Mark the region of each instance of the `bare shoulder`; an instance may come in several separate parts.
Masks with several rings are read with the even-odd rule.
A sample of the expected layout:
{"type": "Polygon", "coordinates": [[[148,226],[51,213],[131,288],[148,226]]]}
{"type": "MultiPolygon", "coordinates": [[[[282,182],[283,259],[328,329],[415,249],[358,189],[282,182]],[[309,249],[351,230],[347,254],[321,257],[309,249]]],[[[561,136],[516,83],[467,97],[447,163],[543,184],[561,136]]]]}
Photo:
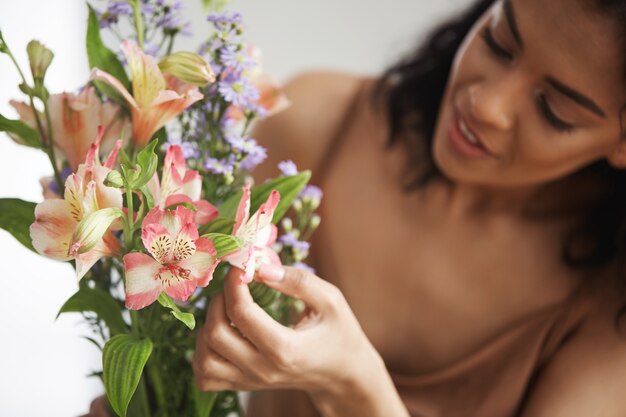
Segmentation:
{"type": "Polygon", "coordinates": [[[357,75],[335,72],[306,72],[295,76],[284,85],[283,90],[292,104],[289,108],[258,123],[254,128],[253,135],[257,141],[268,149],[268,158],[255,172],[256,179],[263,179],[276,174],[276,164],[282,160],[292,159],[300,169],[315,169],[318,165],[345,115],[348,108],[360,86],[366,79],[357,75]]]}
{"type": "Polygon", "coordinates": [[[616,417],[626,415],[626,402],[623,395],[626,390],[626,333],[623,329],[620,333],[615,326],[615,320],[618,309],[611,307],[595,313],[588,318],[574,337],[563,346],[540,376],[529,398],[528,405],[522,417],[584,417],[588,416],[601,417],[616,417]]]}

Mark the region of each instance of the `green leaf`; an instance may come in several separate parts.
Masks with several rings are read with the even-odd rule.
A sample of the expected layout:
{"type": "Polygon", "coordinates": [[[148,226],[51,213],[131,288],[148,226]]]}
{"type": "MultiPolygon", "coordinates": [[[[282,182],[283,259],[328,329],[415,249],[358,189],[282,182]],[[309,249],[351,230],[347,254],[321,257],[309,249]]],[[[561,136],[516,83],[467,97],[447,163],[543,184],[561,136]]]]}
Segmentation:
{"type": "Polygon", "coordinates": [[[112,335],[122,334],[128,331],[128,327],[124,321],[122,315],[119,305],[110,294],[100,289],[94,288],[82,288],[68,299],[61,308],[57,315],[57,319],[62,313],[73,312],[79,312],[90,311],[96,313],[100,319],[106,323],[112,335]]]}
{"type": "Polygon", "coordinates": [[[195,404],[196,413],[196,417],[209,417],[217,398],[218,392],[212,391],[207,391],[207,392],[199,390],[196,384],[192,381],[192,392],[195,404]]]}
{"type": "MultiPolygon", "coordinates": [[[[281,195],[280,201],[275,211],[272,223],[277,224],[287,211],[296,197],[309,181],[311,174],[309,170],[298,173],[297,175],[280,177],[262,184],[256,187],[251,190],[251,213],[254,213],[268,198],[272,190],[277,190],[281,195]]],[[[242,195],[242,191],[240,191],[222,204],[219,209],[221,217],[230,218],[235,218],[237,207],[242,195]]]]}
{"type": "Polygon", "coordinates": [[[179,308],[171,299],[166,293],[162,292],[158,298],[158,302],[164,307],[171,309],[172,315],[184,324],[192,331],[195,327],[195,318],[193,314],[189,313],[182,312],[179,308]]]}
{"type": "Polygon", "coordinates": [[[202,236],[212,241],[215,247],[217,253],[217,257],[220,258],[230,253],[242,248],[243,242],[238,238],[234,236],[225,234],[217,233],[209,233],[202,236]]]}
{"type": "Polygon", "coordinates": [[[20,120],[10,120],[1,115],[0,116],[0,131],[6,132],[11,135],[12,138],[23,145],[35,148],[40,149],[42,145],[41,137],[38,131],[30,127],[20,120]]]}
{"type": "Polygon", "coordinates": [[[148,183],[156,171],[158,163],[158,157],[155,152],[155,148],[158,143],[156,140],[152,140],[144,149],[142,149],[137,156],[137,165],[132,169],[123,170],[128,186],[132,189],[139,189],[148,183]]]}
{"type": "Polygon", "coordinates": [[[203,234],[214,233],[231,234],[235,221],[231,219],[225,218],[216,218],[207,224],[200,227],[198,232],[202,235],[203,234]]]}
{"type": "Polygon", "coordinates": [[[129,403],[138,385],[144,368],[149,358],[153,348],[152,340],[148,339],[139,339],[132,335],[128,334],[122,334],[112,337],[105,345],[103,351],[103,379],[107,397],[114,411],[120,416],[125,417],[129,403]]]}
{"type": "MultiPolygon", "coordinates": [[[[130,82],[122,65],[114,52],[108,49],[103,42],[100,35],[99,21],[92,7],[88,4],[89,12],[86,40],[86,45],[89,65],[91,70],[96,67],[110,74],[120,81],[125,88],[130,91],[130,82]]],[[[94,84],[101,93],[119,102],[126,102],[117,91],[107,83],[100,81],[94,81],[94,84]]]]}
{"type": "Polygon", "coordinates": [[[35,221],[34,210],[35,212],[36,203],[21,200],[13,198],[2,198],[0,201],[0,227],[10,233],[23,245],[32,251],[36,252],[32,245],[29,230],[30,225],[35,221]]]}
{"type": "Polygon", "coordinates": [[[218,12],[222,10],[229,2],[231,0],[202,0],[203,5],[206,10],[214,11],[218,12]]]}

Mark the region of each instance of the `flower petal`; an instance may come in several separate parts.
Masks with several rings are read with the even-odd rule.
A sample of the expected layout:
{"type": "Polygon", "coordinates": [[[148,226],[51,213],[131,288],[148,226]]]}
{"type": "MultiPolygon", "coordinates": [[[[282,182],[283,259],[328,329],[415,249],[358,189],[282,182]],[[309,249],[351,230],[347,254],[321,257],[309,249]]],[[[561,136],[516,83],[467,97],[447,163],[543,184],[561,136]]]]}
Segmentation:
{"type": "Polygon", "coordinates": [[[174,261],[181,261],[190,258],[195,253],[196,249],[195,240],[199,238],[197,229],[194,223],[190,222],[182,227],[175,239],[172,253],[174,261]]]}
{"type": "Polygon", "coordinates": [[[127,40],[122,43],[121,48],[127,60],[131,75],[133,91],[133,95],[139,108],[145,109],[149,107],[162,90],[166,89],[166,82],[154,58],[146,54],[132,41],[127,40]]]}
{"type": "Polygon", "coordinates": [[[209,239],[203,238],[198,238],[195,243],[196,247],[196,251],[193,256],[178,263],[179,266],[190,271],[190,277],[195,280],[198,286],[205,287],[211,280],[215,269],[219,262],[216,258],[216,251],[213,244],[209,239]]]}
{"type": "Polygon", "coordinates": [[[137,109],[138,105],[134,98],[132,97],[128,91],[119,80],[110,74],[95,67],[92,71],[90,76],[90,80],[95,80],[107,82],[109,84],[116,90],[117,90],[133,109],[137,109]]]}
{"type": "Polygon", "coordinates": [[[30,234],[33,245],[37,252],[43,255],[57,260],[66,261],[72,259],[68,254],[69,246],[74,230],[78,223],[72,216],[69,211],[66,201],[59,199],[50,199],[44,201],[36,206],[35,211],[35,221],[30,227],[30,234]]]}
{"type": "Polygon", "coordinates": [[[169,231],[162,225],[158,223],[151,223],[142,228],[142,241],[145,247],[152,256],[161,264],[165,264],[171,261],[173,251],[174,243],[169,231]]]}
{"type": "Polygon", "coordinates": [[[126,300],[125,304],[127,308],[137,310],[153,303],[158,297],[162,290],[161,283],[156,278],[161,265],[149,256],[141,253],[129,253],[123,257],[125,273],[126,287],[126,300]]]}
{"type": "MultiPolygon", "coordinates": [[[[172,274],[172,278],[169,278],[170,286],[164,286],[165,292],[171,297],[177,300],[185,301],[192,295],[195,290],[197,286],[195,281],[189,279],[185,279],[181,277],[172,274]]],[[[171,271],[167,271],[163,274],[171,274],[171,271]]]]}
{"type": "Polygon", "coordinates": [[[250,207],[250,183],[246,183],[243,189],[243,193],[238,206],[235,219],[235,224],[233,230],[233,235],[238,235],[241,227],[247,223],[249,217],[250,207]]]}

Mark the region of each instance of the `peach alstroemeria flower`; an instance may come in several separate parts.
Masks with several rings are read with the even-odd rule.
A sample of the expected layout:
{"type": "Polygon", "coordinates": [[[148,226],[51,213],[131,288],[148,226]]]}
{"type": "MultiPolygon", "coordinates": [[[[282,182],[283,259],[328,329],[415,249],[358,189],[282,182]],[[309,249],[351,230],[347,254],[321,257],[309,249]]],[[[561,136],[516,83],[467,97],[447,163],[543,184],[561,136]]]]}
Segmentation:
{"type": "MultiPolygon", "coordinates": [[[[114,164],[123,141],[119,140],[105,163],[101,165],[98,156],[99,148],[103,133],[101,128],[97,139],[87,154],[86,162],[78,166],[78,171],[67,178],[65,185],[64,199],[55,198],[46,200],[36,206],[35,213],[35,221],[29,229],[34,248],[42,255],[61,261],[76,260],[76,277],[80,280],[101,257],[117,255],[121,249],[119,242],[108,228],[101,230],[102,238],[94,245],[81,239],[88,235],[92,235],[91,230],[85,230],[83,219],[93,213],[102,212],[102,209],[116,208],[122,210],[122,195],[121,190],[104,186],[104,181],[114,164]]],[[[94,230],[102,228],[102,224],[95,224],[103,220],[96,216],[91,226],[94,230]]]]}
{"type": "Polygon", "coordinates": [[[261,205],[255,214],[250,218],[250,184],[246,184],[237,211],[232,235],[242,240],[243,245],[240,249],[223,257],[223,260],[227,261],[232,265],[245,271],[245,282],[251,282],[256,269],[263,264],[281,264],[279,257],[271,248],[277,237],[277,228],[272,222],[273,215],[280,199],[279,191],[273,190],[265,203],[261,205]]]}
{"type": "MultiPolygon", "coordinates": [[[[58,157],[66,159],[72,172],[76,171],[79,164],[83,162],[98,133],[98,126],[105,126],[101,146],[103,152],[110,152],[116,140],[125,132],[128,121],[124,116],[120,106],[111,102],[102,102],[97,96],[93,87],[87,87],[78,94],[66,93],[56,94],[49,96],[47,104],[49,109],[53,136],[55,146],[58,150],[58,157]]],[[[31,107],[23,102],[11,101],[10,103],[17,111],[22,121],[32,128],[37,129],[35,117],[31,107]]],[[[40,113],[40,119],[46,130],[46,118],[40,113]]],[[[12,138],[19,142],[19,138],[12,138]]]]}
{"type": "Polygon", "coordinates": [[[199,236],[193,220],[193,211],[179,205],[174,211],[166,210],[156,207],[147,214],[142,223],[142,240],[150,255],[135,252],[127,254],[123,257],[126,279],[126,308],[137,310],[153,303],[163,291],[174,299],[186,301],[198,286],[205,287],[211,281],[214,270],[218,263],[215,247],[210,240],[199,236]]]}
{"type": "Polygon", "coordinates": [[[207,201],[201,199],[202,179],[198,171],[188,169],[183,154],[182,149],[177,145],[171,145],[168,149],[165,156],[162,177],[160,182],[156,172],[147,186],[153,197],[155,205],[163,209],[176,204],[185,203],[191,203],[196,209],[194,216],[195,223],[198,225],[206,224],[218,216],[218,209],[207,201]]]}
{"type": "Polygon", "coordinates": [[[91,80],[98,80],[106,82],[116,89],[129,104],[132,122],[132,139],[136,146],[141,148],[150,140],[155,132],[195,102],[203,98],[197,87],[182,83],[172,77],[165,77],[152,56],[147,55],[132,42],[127,40],[123,42],[121,47],[129,66],[131,74],[133,95],[130,94],[120,81],[110,74],[97,68],[92,69],[91,80]]]}

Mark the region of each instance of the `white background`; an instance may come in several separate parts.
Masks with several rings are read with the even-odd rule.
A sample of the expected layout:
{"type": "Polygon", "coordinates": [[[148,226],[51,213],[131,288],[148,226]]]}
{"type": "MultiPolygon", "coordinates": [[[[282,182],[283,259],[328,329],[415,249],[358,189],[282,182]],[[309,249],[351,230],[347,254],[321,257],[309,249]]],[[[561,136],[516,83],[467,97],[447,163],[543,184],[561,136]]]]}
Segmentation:
{"type": "MultiPolygon", "coordinates": [[[[89,372],[101,369],[99,351],[79,336],[88,334],[78,315],[66,315],[54,321],[59,308],[78,288],[70,265],[45,259],[26,250],[6,232],[0,231],[0,417],[74,417],[86,412],[91,398],[103,392],[98,378],[85,378],[89,372]]],[[[449,12],[467,4],[468,0],[271,0],[233,0],[229,9],[243,12],[248,41],[262,47],[265,71],[283,80],[300,71],[311,69],[335,69],[366,74],[376,74],[417,43],[418,37],[449,12]]],[[[24,46],[32,39],[41,40],[55,52],[55,58],[46,78],[50,92],[73,91],[87,81],[89,71],[84,46],[87,10],[83,0],[0,0],[0,29],[24,70],[29,70],[24,46]]],[[[16,197],[31,201],[41,201],[39,178],[50,174],[51,170],[44,153],[14,144],[6,135],[0,133],[0,197],[16,197]]],[[[17,89],[19,77],[6,56],[0,55],[0,113],[12,119],[17,116],[7,102],[12,98],[24,99],[17,89]]],[[[188,16],[193,16],[194,37],[177,45],[194,49],[206,37],[208,28],[199,0],[186,0],[188,16]]],[[[95,0],[95,7],[103,8],[104,1],[95,0]]]]}

